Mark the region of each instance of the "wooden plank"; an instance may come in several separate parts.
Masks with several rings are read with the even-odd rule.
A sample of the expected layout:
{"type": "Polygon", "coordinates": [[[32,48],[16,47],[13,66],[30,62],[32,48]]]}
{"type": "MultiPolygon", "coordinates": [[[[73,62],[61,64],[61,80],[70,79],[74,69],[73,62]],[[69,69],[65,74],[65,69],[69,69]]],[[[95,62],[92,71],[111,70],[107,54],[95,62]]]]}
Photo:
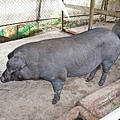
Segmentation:
{"type": "MultiPolygon", "coordinates": [[[[94,13],[102,14],[105,15],[109,16],[116,17],[120,18],[120,12],[107,11],[99,9],[94,8],[94,13]]],[[[69,4],[65,4],[66,7],[74,9],[88,11],[89,13],[89,7],[82,6],[69,4]]]]}
{"type": "Polygon", "coordinates": [[[84,120],[99,120],[99,118],[98,118],[93,115],[83,107],[81,106],[77,106],[75,107],[61,116],[55,120],[74,120],[78,117],[79,113],[80,115],[83,119],[84,120]]]}
{"type": "Polygon", "coordinates": [[[67,29],[65,29],[61,30],[65,32],[73,35],[78,34],[77,32],[67,29]]]}
{"type": "Polygon", "coordinates": [[[102,118],[103,117],[107,114],[111,112],[115,109],[117,108],[115,107],[119,107],[119,103],[118,103],[120,99],[120,82],[119,80],[99,90],[94,93],[91,94],[79,101],[80,102],[80,106],[81,104],[95,116],[102,118]],[[115,103],[116,105],[116,106],[114,105],[115,103]],[[115,102],[112,102],[113,101],[115,102]]]}

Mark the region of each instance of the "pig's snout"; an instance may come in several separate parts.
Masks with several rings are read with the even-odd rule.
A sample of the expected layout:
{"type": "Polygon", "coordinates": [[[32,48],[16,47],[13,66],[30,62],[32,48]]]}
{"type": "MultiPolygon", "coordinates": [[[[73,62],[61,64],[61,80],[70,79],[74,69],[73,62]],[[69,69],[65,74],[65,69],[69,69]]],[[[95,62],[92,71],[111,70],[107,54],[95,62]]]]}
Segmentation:
{"type": "Polygon", "coordinates": [[[10,75],[8,75],[6,71],[8,70],[5,70],[3,74],[2,74],[0,78],[1,82],[3,82],[4,83],[9,81],[10,79],[10,75]]]}
{"type": "Polygon", "coordinates": [[[1,82],[5,83],[5,79],[2,75],[0,78],[1,82]]]}

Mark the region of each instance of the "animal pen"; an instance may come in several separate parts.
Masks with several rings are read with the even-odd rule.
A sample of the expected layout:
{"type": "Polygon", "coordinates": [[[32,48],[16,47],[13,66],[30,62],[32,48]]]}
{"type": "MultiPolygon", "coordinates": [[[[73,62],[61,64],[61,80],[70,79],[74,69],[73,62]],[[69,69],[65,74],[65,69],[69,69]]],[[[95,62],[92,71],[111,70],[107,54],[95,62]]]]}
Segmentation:
{"type": "MultiPolygon", "coordinates": [[[[51,88],[49,91],[50,86],[47,82],[39,81],[42,83],[30,82],[25,82],[17,84],[17,83],[5,85],[0,84],[0,93],[3,99],[0,99],[0,120],[7,120],[6,117],[11,116],[7,119],[13,120],[17,119],[30,120],[88,120],[107,120],[106,118],[102,118],[113,111],[113,114],[117,114],[115,119],[113,115],[108,116],[109,120],[116,120],[120,119],[118,115],[120,112],[120,78],[119,73],[120,67],[120,59],[119,59],[113,68],[114,72],[110,72],[110,76],[105,86],[101,88],[97,86],[97,82],[96,81],[99,75],[99,71],[93,82],[85,84],[83,77],[83,82],[79,83],[79,78],[72,78],[68,81],[65,87],[61,102],[56,106],[52,106],[48,98],[52,96],[51,88]],[[39,94],[39,87],[46,90],[46,91],[50,92],[50,96],[47,98],[47,92],[44,93],[41,89],[41,94],[39,94]],[[84,84],[84,89],[77,88],[80,86],[81,88],[84,84]],[[3,109],[4,109],[9,113],[5,113],[3,109]],[[115,69],[117,68],[118,72],[117,73],[115,69]],[[21,90],[17,93],[18,89],[21,90]],[[117,77],[111,77],[115,75],[117,77]],[[24,92],[28,90],[30,92],[24,92]],[[16,106],[12,105],[16,103],[16,106]],[[13,101],[10,100],[13,98],[13,101]],[[77,93],[80,92],[81,94],[77,93]]],[[[120,19],[120,0],[60,0],[17,0],[19,1],[12,0],[8,1],[0,0],[1,3],[0,8],[0,36],[4,36],[11,39],[0,40],[0,42],[4,42],[14,40],[22,38],[23,41],[28,40],[34,41],[35,40],[28,36],[33,36],[37,35],[51,31],[62,31],[66,36],[79,33],[79,31],[75,31],[75,28],[87,25],[87,30],[92,29],[92,25],[97,22],[105,21],[110,23],[114,23],[116,19],[120,19]],[[62,1],[65,6],[65,8],[61,6],[61,1],[62,1]]],[[[15,47],[17,43],[9,42],[5,44],[1,44],[1,53],[4,54],[3,49],[9,48],[11,44],[11,48],[12,50],[14,45],[15,47]]],[[[50,36],[49,33],[39,37],[40,41],[46,36],[50,36]]],[[[21,41],[18,41],[18,44],[21,44],[21,41]]],[[[53,33],[54,37],[57,33],[53,33]]]]}

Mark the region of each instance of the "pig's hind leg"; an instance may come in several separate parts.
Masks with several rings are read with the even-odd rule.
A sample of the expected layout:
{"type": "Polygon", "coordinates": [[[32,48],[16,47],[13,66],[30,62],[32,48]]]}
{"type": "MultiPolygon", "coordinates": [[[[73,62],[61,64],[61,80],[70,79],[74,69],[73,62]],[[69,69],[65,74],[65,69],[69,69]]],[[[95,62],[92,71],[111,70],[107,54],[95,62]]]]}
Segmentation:
{"type": "Polygon", "coordinates": [[[118,55],[115,55],[112,59],[106,60],[101,63],[103,69],[101,78],[98,84],[100,86],[102,86],[105,82],[107,74],[112,66],[115,62],[118,57],[118,55]]]}
{"type": "Polygon", "coordinates": [[[85,81],[88,82],[92,80],[94,78],[97,71],[100,67],[100,65],[94,69],[89,75],[85,81]]]}

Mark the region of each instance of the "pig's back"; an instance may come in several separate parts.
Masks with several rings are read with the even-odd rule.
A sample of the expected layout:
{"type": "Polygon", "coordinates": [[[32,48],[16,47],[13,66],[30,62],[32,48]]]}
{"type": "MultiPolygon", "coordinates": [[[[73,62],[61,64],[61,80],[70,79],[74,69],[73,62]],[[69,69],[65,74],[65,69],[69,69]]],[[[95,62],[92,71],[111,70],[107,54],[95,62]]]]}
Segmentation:
{"type": "Polygon", "coordinates": [[[120,41],[118,37],[110,30],[103,28],[97,28],[86,32],[80,33],[80,34],[68,37],[58,38],[36,42],[30,43],[28,43],[17,48],[12,52],[15,54],[17,54],[19,52],[23,53],[23,56],[22,56],[25,60],[26,62],[29,58],[29,64],[31,64],[36,62],[38,63],[37,65],[41,68],[45,68],[49,69],[52,67],[56,69],[65,68],[69,70],[71,73],[74,69],[75,71],[77,70],[81,67],[83,71],[89,68],[88,72],[92,69],[93,69],[105,58],[109,58],[109,56],[113,55],[120,47],[120,41]]]}

